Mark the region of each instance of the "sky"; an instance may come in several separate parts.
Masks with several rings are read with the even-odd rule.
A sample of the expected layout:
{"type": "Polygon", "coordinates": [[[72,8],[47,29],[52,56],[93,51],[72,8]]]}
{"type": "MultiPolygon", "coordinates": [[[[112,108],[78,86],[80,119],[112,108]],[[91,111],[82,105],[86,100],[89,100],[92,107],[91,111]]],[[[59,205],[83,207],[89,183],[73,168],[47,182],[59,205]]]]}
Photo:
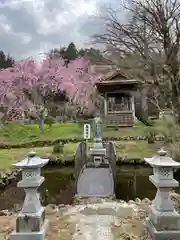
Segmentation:
{"type": "Polygon", "coordinates": [[[74,42],[78,48],[91,46],[90,43],[90,36],[101,31],[103,26],[97,19],[95,16],[99,16],[100,11],[106,6],[109,6],[112,0],[0,0],[0,49],[6,53],[10,53],[16,59],[21,59],[30,56],[36,58],[42,58],[51,48],[60,48],[60,46],[67,46],[70,42],[74,42]]]}

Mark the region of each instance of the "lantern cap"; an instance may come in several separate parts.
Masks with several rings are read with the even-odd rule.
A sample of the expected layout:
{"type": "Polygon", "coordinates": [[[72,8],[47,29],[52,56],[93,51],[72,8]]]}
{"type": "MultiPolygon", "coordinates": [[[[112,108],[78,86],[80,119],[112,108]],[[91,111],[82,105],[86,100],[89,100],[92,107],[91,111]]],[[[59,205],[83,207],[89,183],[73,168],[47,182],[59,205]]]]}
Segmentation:
{"type": "Polygon", "coordinates": [[[162,148],[157,152],[159,156],[167,156],[168,154],[168,152],[163,149],[165,148],[162,148]]]}
{"type": "Polygon", "coordinates": [[[35,151],[31,151],[28,153],[28,157],[31,158],[36,156],[36,152],[35,151]]]}
{"type": "Polygon", "coordinates": [[[32,151],[30,151],[27,155],[27,157],[21,161],[12,165],[17,168],[40,168],[47,164],[49,161],[49,159],[43,159],[39,157],[36,156],[36,152],[32,151]]]}
{"type": "Polygon", "coordinates": [[[102,120],[100,115],[101,114],[97,115],[94,117],[94,121],[97,122],[101,122],[102,124],[102,120]]]}
{"type": "Polygon", "coordinates": [[[151,158],[144,158],[145,162],[146,162],[153,167],[169,167],[176,168],[180,167],[180,163],[175,161],[169,156],[168,157],[168,152],[162,148],[158,151],[157,150],[157,154],[151,158]]]}

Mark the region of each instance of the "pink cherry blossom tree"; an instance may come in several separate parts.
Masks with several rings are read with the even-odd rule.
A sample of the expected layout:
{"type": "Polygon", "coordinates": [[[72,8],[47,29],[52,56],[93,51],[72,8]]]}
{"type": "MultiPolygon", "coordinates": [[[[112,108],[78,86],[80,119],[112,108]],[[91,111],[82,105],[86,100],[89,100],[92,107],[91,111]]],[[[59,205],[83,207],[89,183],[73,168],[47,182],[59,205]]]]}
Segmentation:
{"type": "MultiPolygon", "coordinates": [[[[37,62],[30,58],[15,63],[13,67],[5,69],[0,71],[0,104],[6,108],[8,114],[12,111],[21,112],[34,110],[38,115],[42,115],[42,109],[49,100],[51,96],[65,94],[68,103],[73,104],[88,112],[93,109],[96,92],[95,83],[97,79],[97,75],[94,73],[90,63],[82,58],[77,59],[71,62],[67,65],[64,60],[56,57],[52,58],[48,57],[41,62],[37,62]]],[[[43,116],[39,117],[40,120],[43,116]]]]}

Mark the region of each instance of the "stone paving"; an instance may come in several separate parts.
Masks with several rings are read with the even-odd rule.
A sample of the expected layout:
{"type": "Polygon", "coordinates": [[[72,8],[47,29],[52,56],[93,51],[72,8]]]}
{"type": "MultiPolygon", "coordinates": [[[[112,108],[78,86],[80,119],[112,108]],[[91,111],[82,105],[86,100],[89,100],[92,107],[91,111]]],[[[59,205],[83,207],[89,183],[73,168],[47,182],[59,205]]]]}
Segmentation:
{"type": "Polygon", "coordinates": [[[105,240],[128,239],[130,231],[126,233],[126,228],[131,229],[133,225],[136,226],[139,224],[138,229],[136,232],[140,231],[137,237],[132,233],[133,238],[131,239],[140,239],[141,235],[143,235],[144,228],[142,224],[138,220],[133,222],[129,221],[129,219],[133,219],[137,214],[137,206],[134,204],[120,203],[113,201],[105,202],[92,204],[80,205],[74,206],[69,208],[68,211],[65,215],[69,215],[70,217],[68,221],[71,223],[75,223],[75,231],[72,237],[73,240],[105,240]],[[123,234],[121,238],[119,238],[119,234],[123,234]]]}
{"type": "Polygon", "coordinates": [[[98,215],[93,215],[89,216],[81,215],[82,216],[77,216],[75,217],[77,222],[76,225],[76,231],[72,239],[75,240],[112,240],[114,239],[113,234],[111,229],[111,225],[113,222],[113,216],[105,215],[102,216],[98,215]]]}
{"type": "MultiPolygon", "coordinates": [[[[128,203],[122,201],[120,202],[104,199],[99,200],[96,204],[94,199],[89,199],[90,203],[72,206],[72,205],[59,207],[54,205],[50,205],[46,207],[46,215],[49,221],[49,228],[46,236],[46,240],[92,240],[120,240],[149,240],[148,235],[144,233],[144,229],[143,222],[147,213],[148,207],[150,201],[144,200],[142,201],[138,200],[137,203],[132,201],[128,203]],[[141,208],[141,217],[139,216],[139,212],[137,208],[141,208]]],[[[15,225],[15,220],[16,216],[11,214],[6,216],[1,216],[0,221],[0,231],[4,237],[14,229],[15,225]]]]}

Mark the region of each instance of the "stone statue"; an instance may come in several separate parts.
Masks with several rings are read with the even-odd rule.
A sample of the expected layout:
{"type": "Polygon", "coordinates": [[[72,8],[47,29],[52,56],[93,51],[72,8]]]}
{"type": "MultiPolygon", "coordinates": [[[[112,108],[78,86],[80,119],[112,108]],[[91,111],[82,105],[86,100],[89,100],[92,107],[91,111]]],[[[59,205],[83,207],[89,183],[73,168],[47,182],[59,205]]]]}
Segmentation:
{"type": "Polygon", "coordinates": [[[102,121],[100,117],[98,115],[96,118],[95,116],[94,123],[94,138],[97,139],[101,139],[102,137],[102,121]]]}

